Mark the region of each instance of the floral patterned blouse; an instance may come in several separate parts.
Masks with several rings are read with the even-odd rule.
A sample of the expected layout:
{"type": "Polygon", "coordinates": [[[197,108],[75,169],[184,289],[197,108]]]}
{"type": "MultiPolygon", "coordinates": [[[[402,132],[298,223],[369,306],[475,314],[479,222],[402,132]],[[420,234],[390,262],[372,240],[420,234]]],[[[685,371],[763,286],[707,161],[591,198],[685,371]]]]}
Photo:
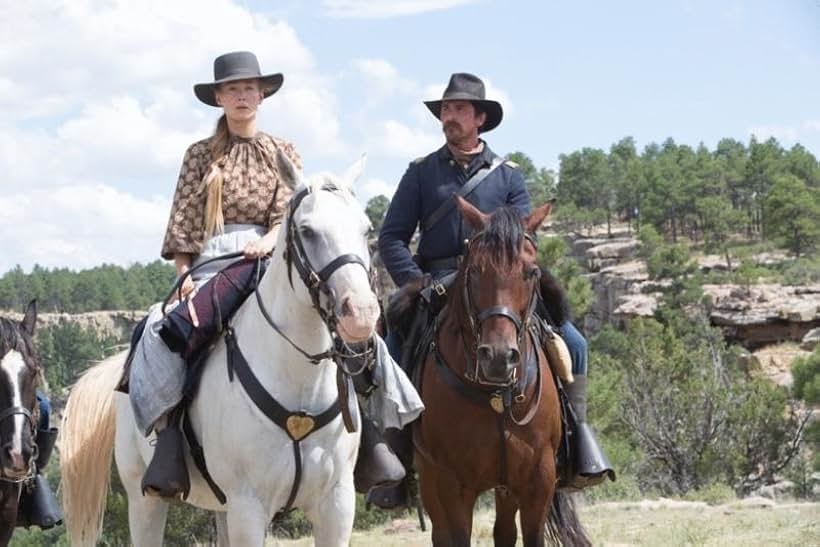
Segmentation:
{"type": "MultiPolygon", "coordinates": [[[[291,143],[260,132],[254,138],[231,137],[229,151],[220,163],[223,176],[222,209],[225,224],[252,224],[272,228],[281,222],[292,191],[281,181],[275,163],[276,149],[282,149],[297,168],[301,169],[301,159],[291,143]]],[[[210,139],[205,139],[192,144],[186,151],[181,168],[161,253],[162,257],[170,260],[178,253],[199,254],[205,241],[205,209],[208,192],[203,180],[209,171],[212,161],[209,145],[210,139]]]]}

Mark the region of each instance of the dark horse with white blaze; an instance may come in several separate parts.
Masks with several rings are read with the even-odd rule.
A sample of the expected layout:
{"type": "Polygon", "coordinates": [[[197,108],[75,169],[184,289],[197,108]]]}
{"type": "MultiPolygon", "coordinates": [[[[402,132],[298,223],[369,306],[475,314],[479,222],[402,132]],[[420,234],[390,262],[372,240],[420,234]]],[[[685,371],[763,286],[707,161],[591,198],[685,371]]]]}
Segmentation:
{"type": "Polygon", "coordinates": [[[589,545],[567,493],[556,492],[556,461],[562,437],[562,422],[557,388],[539,340],[539,320],[535,313],[540,277],[534,233],[552,210],[549,202],[522,219],[513,209],[503,208],[488,216],[464,200],[456,196],[462,216],[474,231],[443,309],[438,316],[434,338],[417,375],[425,411],[413,430],[416,467],[419,471],[422,500],[432,522],[432,541],[435,546],[470,546],[473,509],[480,492],[495,488],[496,510],[494,544],[515,546],[517,534],[515,515],[519,511],[524,546],[543,546],[546,541],[568,545],[589,545]]]}
{"type": "Polygon", "coordinates": [[[41,369],[32,339],[36,321],[36,304],[33,300],[28,306],[22,321],[18,322],[0,316],[0,545],[5,546],[11,539],[17,520],[20,497],[25,483],[35,477],[37,453],[35,441],[37,404],[36,387],[40,379],[41,369]]]}

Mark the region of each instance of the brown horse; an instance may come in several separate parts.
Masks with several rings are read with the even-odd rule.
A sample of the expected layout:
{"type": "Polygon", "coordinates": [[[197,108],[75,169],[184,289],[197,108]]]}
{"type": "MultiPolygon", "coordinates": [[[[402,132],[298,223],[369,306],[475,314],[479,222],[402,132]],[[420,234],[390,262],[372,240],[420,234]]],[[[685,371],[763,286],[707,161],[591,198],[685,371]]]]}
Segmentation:
{"type": "Polygon", "coordinates": [[[432,522],[432,539],[435,546],[470,546],[473,509],[480,492],[495,488],[496,513],[494,544],[514,546],[517,535],[515,516],[519,510],[524,546],[543,546],[546,541],[567,545],[589,545],[568,495],[556,491],[556,461],[562,434],[562,423],[557,390],[544,353],[536,339],[540,321],[533,313],[538,295],[540,272],[533,235],[553,208],[549,202],[522,219],[512,208],[503,208],[488,216],[457,196],[459,210],[474,231],[444,307],[438,317],[433,344],[418,372],[420,390],[426,409],[414,428],[415,463],[419,473],[422,500],[432,522]]]}

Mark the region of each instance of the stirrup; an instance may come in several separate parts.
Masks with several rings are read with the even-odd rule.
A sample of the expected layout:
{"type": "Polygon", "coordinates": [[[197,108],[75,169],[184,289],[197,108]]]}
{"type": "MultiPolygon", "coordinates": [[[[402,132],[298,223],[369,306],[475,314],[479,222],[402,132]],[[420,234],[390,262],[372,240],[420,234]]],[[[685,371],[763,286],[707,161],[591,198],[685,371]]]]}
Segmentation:
{"type": "Polygon", "coordinates": [[[562,489],[578,490],[599,484],[607,479],[614,482],[617,476],[603,451],[600,447],[592,430],[586,422],[576,423],[576,428],[573,433],[574,439],[573,444],[574,448],[572,458],[572,464],[573,474],[564,481],[560,481],[558,487],[562,489]]]}
{"type": "Polygon", "coordinates": [[[364,418],[362,422],[362,429],[361,440],[354,473],[354,485],[357,492],[362,493],[367,493],[375,488],[392,486],[400,483],[405,476],[405,470],[400,460],[389,446],[371,420],[364,418]]]}
{"type": "Polygon", "coordinates": [[[141,482],[141,490],[144,495],[155,496],[172,500],[182,500],[187,499],[190,488],[190,481],[183,451],[183,436],[178,427],[170,425],[157,434],[157,440],[153,456],[141,482]]]}

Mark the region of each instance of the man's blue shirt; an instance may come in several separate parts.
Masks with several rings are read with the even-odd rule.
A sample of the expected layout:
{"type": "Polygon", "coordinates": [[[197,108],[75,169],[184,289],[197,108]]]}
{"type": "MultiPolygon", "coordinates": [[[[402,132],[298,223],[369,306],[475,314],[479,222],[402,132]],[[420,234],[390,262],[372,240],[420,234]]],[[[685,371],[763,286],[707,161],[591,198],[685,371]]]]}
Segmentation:
{"type": "MultiPolygon", "coordinates": [[[[497,156],[485,143],[483,151],[471,160],[466,170],[459,165],[446,145],[425,157],[411,163],[401,180],[387,212],[379,237],[379,249],[382,260],[392,279],[398,286],[423,275],[424,270],[414,261],[408,245],[418,225],[436,210],[446,200],[452,200],[455,193],[480,169],[490,165],[497,156]]],[[[514,206],[522,215],[530,213],[531,204],[523,176],[519,170],[506,162],[489,173],[483,181],[468,195],[467,200],[480,210],[489,213],[505,205],[514,206]]],[[[422,232],[418,247],[418,254],[421,263],[437,259],[453,257],[462,254],[464,239],[470,236],[470,228],[465,225],[457,208],[453,209],[429,230],[422,232]]]]}

